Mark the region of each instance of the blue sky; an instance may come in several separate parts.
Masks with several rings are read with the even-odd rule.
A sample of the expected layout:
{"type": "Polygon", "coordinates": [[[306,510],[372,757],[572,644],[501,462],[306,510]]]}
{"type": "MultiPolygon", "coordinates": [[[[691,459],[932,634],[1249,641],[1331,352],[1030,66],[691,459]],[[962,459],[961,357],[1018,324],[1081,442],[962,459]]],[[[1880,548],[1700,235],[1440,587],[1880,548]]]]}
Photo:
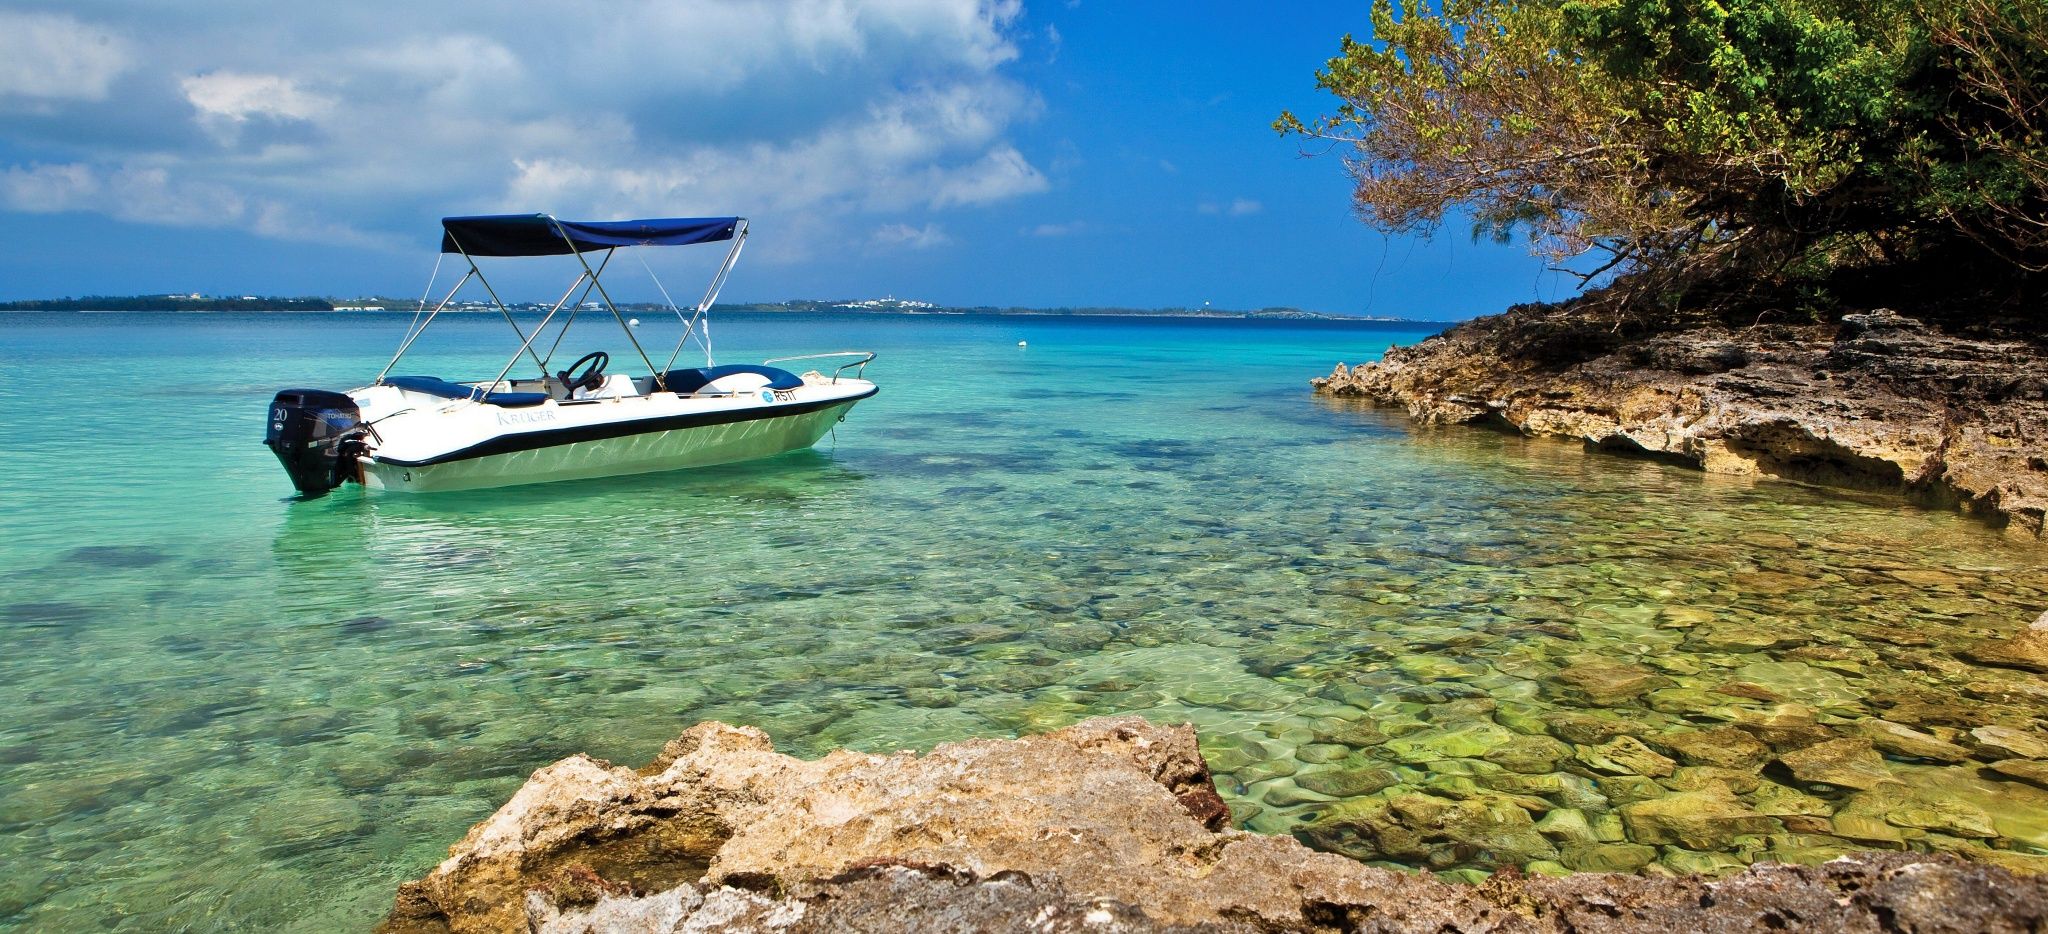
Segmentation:
{"type": "MultiPolygon", "coordinates": [[[[894,296],[952,304],[1270,307],[1453,320],[1570,292],[1522,247],[1475,243],[1461,226],[1428,240],[1383,238],[1356,221],[1340,152],[1309,158],[1268,128],[1280,109],[1327,110],[1312,75],[1346,32],[1367,33],[1364,3],[1111,3],[1104,0],[677,0],[586,5],[515,1],[477,8],[369,0],[312,6],[223,0],[202,4],[70,0],[62,4],[0,3],[0,299],[149,292],[418,295],[431,268],[440,215],[544,210],[575,219],[745,213],[756,234],[724,297],[733,300],[894,296]]],[[[492,271],[517,298],[553,298],[570,273],[539,260],[492,271]]],[[[640,251],[678,294],[693,290],[716,257],[704,250],[640,251]]],[[[621,299],[652,297],[643,275],[621,277],[621,299]]]]}

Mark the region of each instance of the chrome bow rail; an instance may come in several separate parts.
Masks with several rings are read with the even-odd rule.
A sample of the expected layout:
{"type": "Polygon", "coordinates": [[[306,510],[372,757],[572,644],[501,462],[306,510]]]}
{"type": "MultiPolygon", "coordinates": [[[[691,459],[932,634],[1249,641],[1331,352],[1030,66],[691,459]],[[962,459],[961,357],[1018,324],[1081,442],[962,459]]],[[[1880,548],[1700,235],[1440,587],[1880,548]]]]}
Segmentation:
{"type": "Polygon", "coordinates": [[[863,378],[865,366],[877,357],[877,353],[862,351],[843,351],[774,358],[763,361],[763,365],[767,365],[793,361],[845,357],[860,357],[861,359],[838,366],[832,373],[832,381],[834,385],[844,369],[857,368],[855,378],[863,378]]]}

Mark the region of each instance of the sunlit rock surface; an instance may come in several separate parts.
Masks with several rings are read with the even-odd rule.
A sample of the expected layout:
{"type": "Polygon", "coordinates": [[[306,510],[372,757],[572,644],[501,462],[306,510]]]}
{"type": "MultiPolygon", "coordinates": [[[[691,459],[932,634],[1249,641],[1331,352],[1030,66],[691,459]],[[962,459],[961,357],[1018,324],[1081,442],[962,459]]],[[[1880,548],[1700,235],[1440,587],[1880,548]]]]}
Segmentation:
{"type": "Polygon", "coordinates": [[[1846,316],[1841,326],[1761,326],[1740,331],[1704,328],[1620,342],[1606,327],[1521,309],[1464,324],[1412,347],[1390,349],[1381,362],[1338,370],[1312,382],[1319,392],[1405,407],[1416,420],[1437,424],[1493,422],[1530,434],[1580,438],[1595,446],[1676,459],[1716,473],[1767,475],[1827,485],[1899,493],[1924,504],[1959,508],[2005,527],[2018,538],[2042,540],[2048,507],[2048,352],[2027,341],[1951,337],[1890,311],[1846,316]]]}
{"type": "MultiPolygon", "coordinates": [[[[1860,853],[1817,866],[1757,865],[1728,878],[1496,874],[1475,886],[1367,865],[1282,838],[1230,829],[1190,727],[1160,727],[1130,717],[1094,720],[1038,737],[943,744],[925,756],[836,752],[812,762],[777,754],[761,731],[708,722],[689,729],[638,772],[578,755],[542,769],[426,878],[404,885],[384,929],[390,931],[1319,931],[1812,930],[2028,931],[2048,923],[2048,880],[1941,856],[1860,853]]],[[[1413,793],[1336,807],[1320,830],[1350,828],[1347,846],[1426,861],[1440,837],[1565,869],[1636,871],[1658,857],[1654,845],[1608,839],[1618,829],[1530,797],[1473,795],[1464,801],[1413,793]]],[[[1720,788],[1653,797],[1624,810],[1624,821],[1680,843],[1769,830],[1779,819],[1746,807],[1720,788]]]]}

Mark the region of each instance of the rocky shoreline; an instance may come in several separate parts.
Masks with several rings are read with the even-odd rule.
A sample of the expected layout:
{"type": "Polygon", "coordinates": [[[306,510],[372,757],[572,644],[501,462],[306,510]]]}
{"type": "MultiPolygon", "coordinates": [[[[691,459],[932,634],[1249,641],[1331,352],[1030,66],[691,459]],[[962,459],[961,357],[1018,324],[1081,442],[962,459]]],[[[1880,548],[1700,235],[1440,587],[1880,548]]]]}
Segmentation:
{"type": "MultiPolygon", "coordinates": [[[[1857,853],[1816,866],[1761,864],[1720,880],[1587,873],[1555,878],[1505,871],[1475,885],[1377,867],[1310,849],[1294,839],[1232,830],[1190,726],[1164,727],[1127,717],[1094,720],[1041,736],[944,744],[926,755],[837,752],[810,762],[778,754],[762,731],[709,722],[688,729],[639,771],[576,755],[540,770],[492,817],[475,827],[428,877],[405,884],[381,931],[443,931],[1341,931],[1862,930],[2029,931],[2048,925],[2048,878],[1926,853],[1857,853]]],[[[1707,816],[1694,821],[1700,833],[1729,831],[1707,816]]]]}
{"type": "Polygon", "coordinates": [[[1898,494],[1922,505],[1961,510],[2003,528],[2016,539],[2048,542],[2048,354],[2037,342],[1995,335],[1957,336],[1887,310],[1845,316],[1839,325],[1706,327],[1621,339],[1610,328],[1549,308],[1531,306],[1462,324],[1412,347],[1390,349],[1381,362],[1345,367],[1311,382],[1318,393],[1401,407],[1423,424],[1489,424],[1527,434],[1583,439],[1589,446],[1666,458],[1717,473],[1769,476],[1831,486],[1898,494]]]}

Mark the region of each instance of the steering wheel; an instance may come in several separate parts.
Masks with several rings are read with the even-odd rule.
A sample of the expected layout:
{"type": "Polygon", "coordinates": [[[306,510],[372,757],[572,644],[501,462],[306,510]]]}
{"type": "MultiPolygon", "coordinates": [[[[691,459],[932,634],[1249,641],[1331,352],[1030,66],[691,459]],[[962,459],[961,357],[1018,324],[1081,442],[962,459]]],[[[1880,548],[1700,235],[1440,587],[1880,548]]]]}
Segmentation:
{"type": "Polygon", "coordinates": [[[610,362],[608,353],[601,351],[594,351],[580,358],[563,371],[559,371],[556,375],[563,385],[565,393],[571,394],[580,389],[596,390],[602,387],[605,381],[604,371],[610,362]],[[586,364],[590,364],[580,376],[575,375],[578,368],[583,368],[586,364]]]}

